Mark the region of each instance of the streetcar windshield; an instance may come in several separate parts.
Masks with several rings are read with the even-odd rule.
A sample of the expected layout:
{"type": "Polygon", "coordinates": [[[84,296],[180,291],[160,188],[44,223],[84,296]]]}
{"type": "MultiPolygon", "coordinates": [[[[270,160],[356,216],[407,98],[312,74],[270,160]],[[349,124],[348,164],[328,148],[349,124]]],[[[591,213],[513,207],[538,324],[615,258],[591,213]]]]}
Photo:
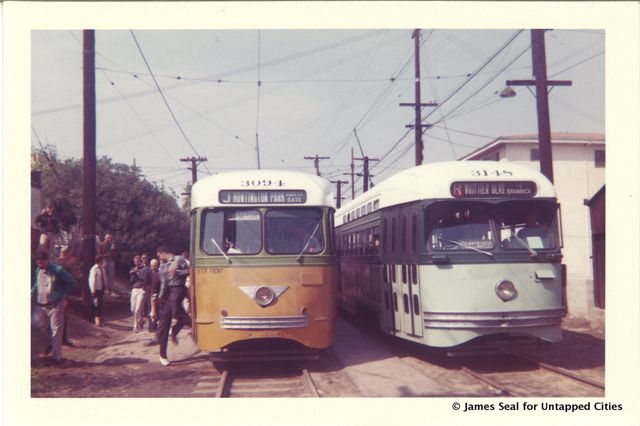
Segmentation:
{"type": "Polygon", "coordinates": [[[494,204],[478,202],[442,202],[431,205],[426,214],[427,245],[432,250],[448,251],[453,250],[492,250],[499,246],[506,250],[520,250],[535,255],[537,250],[553,249],[558,246],[557,219],[557,207],[554,201],[538,200],[534,201],[530,200],[524,201],[518,200],[494,204]]]}
{"type": "Polygon", "coordinates": [[[222,255],[223,250],[227,255],[250,254],[257,254],[261,249],[262,234],[261,217],[259,210],[239,209],[217,209],[207,211],[203,216],[203,227],[202,250],[209,255],[222,255]]]}
{"type": "Polygon", "coordinates": [[[427,239],[429,247],[433,250],[462,250],[467,249],[471,250],[478,249],[484,250],[495,248],[495,239],[490,222],[492,218],[491,206],[485,203],[455,202],[443,202],[432,205],[426,215],[428,235],[427,239]]]}
{"type": "Polygon", "coordinates": [[[557,208],[555,203],[546,201],[526,202],[518,201],[499,203],[496,223],[499,228],[501,244],[503,248],[511,250],[523,249],[551,249],[558,246],[558,237],[556,231],[557,208]]]}
{"type": "Polygon", "coordinates": [[[281,209],[270,209],[265,216],[265,246],[268,253],[273,254],[294,254],[298,255],[307,253],[314,254],[321,253],[324,249],[324,239],[322,221],[322,211],[318,209],[299,209],[283,208],[281,209]]]}

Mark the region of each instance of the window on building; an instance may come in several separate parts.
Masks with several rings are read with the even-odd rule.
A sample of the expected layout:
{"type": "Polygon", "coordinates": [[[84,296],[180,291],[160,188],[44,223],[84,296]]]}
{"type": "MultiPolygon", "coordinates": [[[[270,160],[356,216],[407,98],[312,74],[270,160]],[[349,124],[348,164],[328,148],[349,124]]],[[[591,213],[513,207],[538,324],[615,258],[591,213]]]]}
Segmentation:
{"type": "Polygon", "coordinates": [[[595,167],[605,167],[605,150],[595,150],[594,153],[594,157],[595,167]]]}
{"type": "Polygon", "coordinates": [[[499,161],[500,159],[500,153],[501,152],[497,151],[491,154],[490,154],[484,158],[483,159],[483,160],[488,161],[499,161]]]}
{"type": "Polygon", "coordinates": [[[379,200],[374,200],[373,203],[373,209],[374,211],[378,209],[379,207],[379,200]]]}
{"type": "Polygon", "coordinates": [[[539,149],[538,148],[534,148],[530,150],[530,161],[539,161],[540,159],[539,149]]]}

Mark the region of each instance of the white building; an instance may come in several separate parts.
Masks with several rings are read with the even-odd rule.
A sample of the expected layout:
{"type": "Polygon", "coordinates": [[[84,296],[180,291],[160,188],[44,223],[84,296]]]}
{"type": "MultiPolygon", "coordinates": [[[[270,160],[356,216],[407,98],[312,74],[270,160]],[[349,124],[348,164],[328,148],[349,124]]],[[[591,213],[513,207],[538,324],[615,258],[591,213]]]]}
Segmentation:
{"type": "MultiPolygon", "coordinates": [[[[569,317],[589,320],[594,327],[600,327],[604,318],[603,310],[596,308],[594,297],[595,293],[592,254],[592,239],[589,209],[585,204],[585,200],[589,200],[605,185],[605,136],[600,134],[552,133],[552,150],[554,182],[561,208],[564,245],[563,252],[564,258],[563,263],[567,264],[567,293],[569,317]]],[[[516,162],[540,170],[537,134],[501,137],[478,149],[464,156],[460,160],[488,160],[516,162]]]]}

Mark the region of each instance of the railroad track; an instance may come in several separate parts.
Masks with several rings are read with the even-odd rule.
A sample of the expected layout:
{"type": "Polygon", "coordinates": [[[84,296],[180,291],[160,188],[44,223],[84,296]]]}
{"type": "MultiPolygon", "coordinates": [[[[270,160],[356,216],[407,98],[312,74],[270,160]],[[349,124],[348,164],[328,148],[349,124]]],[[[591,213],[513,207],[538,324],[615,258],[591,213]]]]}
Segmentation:
{"type": "Polygon", "coordinates": [[[537,359],[520,354],[507,354],[501,358],[493,358],[494,366],[487,365],[486,359],[480,362],[467,360],[467,362],[457,361],[460,370],[495,389],[496,395],[501,396],[526,397],[539,396],[603,396],[605,387],[604,383],[580,375],[568,370],[545,363],[537,359]]]}
{"type": "Polygon", "coordinates": [[[305,367],[298,371],[272,374],[266,373],[245,372],[238,369],[225,369],[222,373],[216,389],[215,397],[319,397],[318,391],[309,372],[305,367]]]}
{"type": "Polygon", "coordinates": [[[194,396],[222,398],[253,397],[320,397],[319,392],[307,368],[285,368],[269,369],[269,371],[259,371],[254,367],[231,366],[222,370],[219,374],[213,373],[202,378],[197,384],[193,392],[194,396]]]}

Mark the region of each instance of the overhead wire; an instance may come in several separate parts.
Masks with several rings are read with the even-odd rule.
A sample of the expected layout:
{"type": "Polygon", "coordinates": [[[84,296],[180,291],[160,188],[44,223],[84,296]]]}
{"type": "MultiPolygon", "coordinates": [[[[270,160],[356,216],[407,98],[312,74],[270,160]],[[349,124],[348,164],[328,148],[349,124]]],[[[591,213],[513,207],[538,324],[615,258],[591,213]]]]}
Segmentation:
{"type": "MultiPolygon", "coordinates": [[[[341,113],[344,111],[349,100],[355,93],[361,81],[355,81],[351,86],[333,115],[333,117],[327,124],[322,132],[320,132],[316,140],[322,140],[329,130],[333,127],[341,113]]],[[[373,48],[367,49],[367,54],[361,63],[359,68],[356,70],[355,75],[364,75],[369,68],[378,51],[379,46],[374,49],[373,48]]]]}
{"type": "MultiPolygon", "coordinates": [[[[399,69],[392,74],[392,76],[381,92],[354,127],[356,129],[365,124],[370,120],[371,120],[374,115],[373,111],[381,105],[382,101],[390,91],[391,88],[401,75],[404,73],[411,61],[412,57],[411,51],[413,47],[409,46],[403,57],[408,56],[406,60],[399,68],[399,69]]],[[[346,146],[351,137],[351,131],[340,140],[338,150],[330,155],[334,161],[340,153],[346,146]]],[[[329,168],[333,166],[333,162],[328,165],[329,168]]],[[[351,186],[350,184],[347,188],[351,186]]]]}
{"type": "MultiPolygon", "coordinates": [[[[174,162],[178,164],[174,156],[171,155],[166,148],[160,141],[153,131],[152,133],[150,128],[142,117],[129,101],[123,97],[123,100],[126,104],[131,110],[143,126],[156,142],[157,144],[168,157],[174,162]]],[[[119,89],[116,84],[109,76],[106,71],[102,71],[104,75],[108,80],[116,92],[122,96],[123,96],[122,92],[119,89]]]]}
{"type": "MultiPolygon", "coordinates": [[[[438,110],[458,93],[481,71],[485,68],[521,34],[525,30],[517,30],[514,34],[493,53],[478,67],[474,71],[468,78],[457,87],[442,101],[420,121],[424,123],[426,119],[438,110]]],[[[386,158],[406,137],[411,131],[411,129],[403,134],[403,135],[381,159],[381,161],[375,164],[372,169],[381,165],[383,158],[386,158]]],[[[398,161],[402,156],[402,155],[390,162],[391,165],[398,161]]],[[[477,90],[471,97],[467,97],[465,102],[479,92],[477,90]]],[[[410,146],[401,153],[404,155],[410,148],[410,146]]],[[[463,103],[461,103],[452,111],[454,111],[460,107],[463,103]]],[[[489,80],[491,81],[496,78],[498,74],[489,80]]],[[[440,120],[433,124],[441,123],[442,119],[440,120]]],[[[490,83],[488,81],[483,88],[490,83]]],[[[512,62],[507,67],[514,63],[512,62]]],[[[387,170],[383,168],[382,171],[387,170]]]]}
{"type": "MultiPolygon", "coordinates": [[[[165,96],[162,90],[154,76],[150,66],[138,41],[132,29],[130,32],[136,45],[151,76],[157,89],[161,96],[163,101],[166,106],[176,125],[187,143],[198,157],[202,157],[200,155],[187,136],[174,113],[165,96]]],[[[205,163],[204,165],[206,170],[209,171],[205,163]]]]}
{"type": "MultiPolygon", "coordinates": [[[[284,56],[262,64],[263,68],[268,66],[277,65],[319,53],[338,47],[342,47],[376,35],[389,30],[377,30],[345,38],[341,40],[284,56]]],[[[240,74],[251,71],[256,69],[257,63],[252,65],[233,69],[202,78],[183,81],[170,85],[163,88],[166,91],[208,81],[219,79],[226,76],[240,74]]],[[[67,110],[80,108],[81,104],[73,104],[32,112],[31,115],[34,116],[58,112],[67,110]]],[[[128,98],[135,97],[144,96],[155,93],[156,89],[131,93],[126,95],[128,98]]],[[[98,99],[97,103],[106,103],[120,100],[119,96],[98,99]]]]}
{"type": "Polygon", "coordinates": [[[256,112],[256,130],[255,134],[256,142],[257,164],[257,168],[260,169],[261,168],[260,159],[259,136],[259,129],[260,107],[260,100],[261,78],[261,69],[260,65],[261,59],[261,32],[262,31],[258,30],[258,63],[257,74],[258,78],[257,83],[257,89],[256,112]]]}

